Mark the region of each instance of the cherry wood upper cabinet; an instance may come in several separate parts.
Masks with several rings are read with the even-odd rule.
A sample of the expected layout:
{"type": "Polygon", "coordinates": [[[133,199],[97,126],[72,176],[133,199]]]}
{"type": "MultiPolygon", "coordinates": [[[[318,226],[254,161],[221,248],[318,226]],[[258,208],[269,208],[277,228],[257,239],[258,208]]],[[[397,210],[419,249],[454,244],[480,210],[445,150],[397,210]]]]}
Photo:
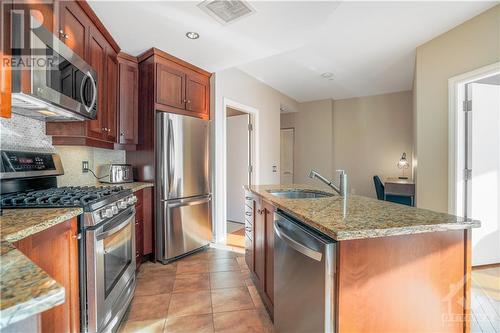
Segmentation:
{"type": "Polygon", "coordinates": [[[182,71],[166,64],[156,64],[156,102],[163,105],[170,106],[175,108],[184,109],[186,104],[185,93],[186,74],[182,71]]]}
{"type": "Polygon", "coordinates": [[[186,110],[191,111],[196,113],[207,114],[209,113],[209,78],[198,74],[187,74],[186,77],[186,110]]]}
{"type": "Polygon", "coordinates": [[[62,41],[84,60],[86,58],[87,42],[87,33],[89,21],[82,9],[76,2],[70,1],[61,1],[59,4],[59,28],[56,33],[61,41],[62,41]]]}
{"type": "Polygon", "coordinates": [[[97,104],[97,119],[80,122],[46,122],[46,133],[52,136],[53,145],[66,145],[89,146],[112,149],[116,147],[118,140],[118,102],[119,88],[118,84],[119,72],[117,54],[120,50],[116,43],[92,10],[86,1],[63,0],[55,2],[57,21],[54,25],[54,34],[77,54],[93,67],[97,74],[96,84],[98,89],[97,104]]]}
{"type": "Polygon", "coordinates": [[[154,91],[154,100],[150,102],[154,104],[153,108],[158,111],[163,111],[196,117],[209,120],[210,91],[210,80],[211,74],[178,58],[172,56],[158,49],[153,48],[138,57],[140,71],[142,71],[141,75],[147,76],[140,88],[144,96],[151,96],[147,91],[154,91]]]}
{"type": "Polygon", "coordinates": [[[96,71],[97,77],[97,88],[98,92],[97,105],[97,112],[96,119],[88,121],[88,136],[89,136],[99,139],[105,139],[107,135],[107,129],[106,125],[107,119],[105,99],[107,91],[106,86],[106,73],[105,69],[106,61],[106,42],[103,36],[95,29],[91,29],[89,39],[89,58],[88,56],[89,65],[96,71]]]}
{"type": "Polygon", "coordinates": [[[117,113],[118,111],[117,107],[118,99],[118,64],[117,55],[115,51],[108,46],[106,56],[106,78],[107,82],[106,87],[107,91],[106,98],[106,127],[105,131],[107,136],[107,141],[116,142],[117,138],[117,123],[118,117],[117,113]]]}
{"type": "Polygon", "coordinates": [[[46,311],[41,314],[41,332],[70,332],[75,333],[80,332],[79,291],[77,221],[76,217],[13,243],[19,250],[60,284],[65,288],[65,303],[46,311]]]}
{"type": "Polygon", "coordinates": [[[124,145],[138,145],[138,88],[139,72],[137,60],[136,58],[121,52],[118,56],[119,70],[119,87],[118,110],[118,143],[124,145]]]}

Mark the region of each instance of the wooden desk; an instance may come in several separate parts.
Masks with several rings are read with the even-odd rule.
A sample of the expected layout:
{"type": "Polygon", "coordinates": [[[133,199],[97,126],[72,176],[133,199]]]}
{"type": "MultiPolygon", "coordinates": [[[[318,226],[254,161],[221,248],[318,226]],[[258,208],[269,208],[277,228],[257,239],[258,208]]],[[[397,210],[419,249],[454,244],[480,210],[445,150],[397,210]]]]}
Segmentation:
{"type": "Polygon", "coordinates": [[[415,184],[413,180],[409,179],[403,179],[387,177],[383,179],[384,183],[384,187],[385,189],[384,194],[385,196],[389,195],[393,195],[411,197],[412,205],[413,207],[414,203],[415,189],[415,184]]]}

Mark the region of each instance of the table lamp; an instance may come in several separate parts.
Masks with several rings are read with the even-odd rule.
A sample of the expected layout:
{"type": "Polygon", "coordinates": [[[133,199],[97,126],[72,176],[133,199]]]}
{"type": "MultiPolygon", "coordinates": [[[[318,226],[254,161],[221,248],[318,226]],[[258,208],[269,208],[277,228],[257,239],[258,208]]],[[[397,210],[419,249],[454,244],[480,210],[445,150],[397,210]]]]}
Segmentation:
{"type": "Polygon", "coordinates": [[[404,151],[398,163],[398,168],[401,169],[402,169],[402,176],[399,177],[399,179],[407,179],[409,178],[405,176],[405,169],[408,169],[409,167],[409,163],[407,159],[406,158],[406,154],[404,151]]]}

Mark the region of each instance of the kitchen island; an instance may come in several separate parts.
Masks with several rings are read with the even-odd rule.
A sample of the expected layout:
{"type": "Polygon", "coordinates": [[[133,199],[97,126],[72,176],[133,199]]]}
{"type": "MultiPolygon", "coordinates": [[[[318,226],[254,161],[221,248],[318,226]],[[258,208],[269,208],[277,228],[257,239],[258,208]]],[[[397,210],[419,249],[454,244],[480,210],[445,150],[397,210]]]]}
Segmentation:
{"type": "MultiPolygon", "coordinates": [[[[274,240],[272,223],[274,212],[281,212],[335,241],[334,324],[337,332],[469,332],[471,250],[470,246],[471,228],[481,226],[478,221],[354,195],[343,197],[337,195],[303,199],[295,199],[275,195],[270,192],[303,191],[319,191],[315,187],[296,185],[266,185],[246,187],[247,231],[246,256],[252,277],[272,316],[274,308],[274,278],[276,267],[273,254],[274,240]]],[[[303,316],[307,318],[307,308],[303,316]]]]}

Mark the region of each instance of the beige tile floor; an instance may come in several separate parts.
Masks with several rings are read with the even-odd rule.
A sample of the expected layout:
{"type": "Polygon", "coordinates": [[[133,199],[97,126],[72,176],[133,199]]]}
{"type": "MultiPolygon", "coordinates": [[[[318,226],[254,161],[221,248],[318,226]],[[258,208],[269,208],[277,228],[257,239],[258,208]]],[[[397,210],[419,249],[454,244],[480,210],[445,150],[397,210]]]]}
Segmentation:
{"type": "Polygon", "coordinates": [[[252,281],[242,253],[228,249],[210,248],[202,252],[190,256],[168,265],[149,263],[141,265],[138,276],[138,281],[135,295],[128,313],[120,329],[121,333],[139,332],[188,333],[251,332],[262,333],[273,332],[271,321],[252,281]]]}

